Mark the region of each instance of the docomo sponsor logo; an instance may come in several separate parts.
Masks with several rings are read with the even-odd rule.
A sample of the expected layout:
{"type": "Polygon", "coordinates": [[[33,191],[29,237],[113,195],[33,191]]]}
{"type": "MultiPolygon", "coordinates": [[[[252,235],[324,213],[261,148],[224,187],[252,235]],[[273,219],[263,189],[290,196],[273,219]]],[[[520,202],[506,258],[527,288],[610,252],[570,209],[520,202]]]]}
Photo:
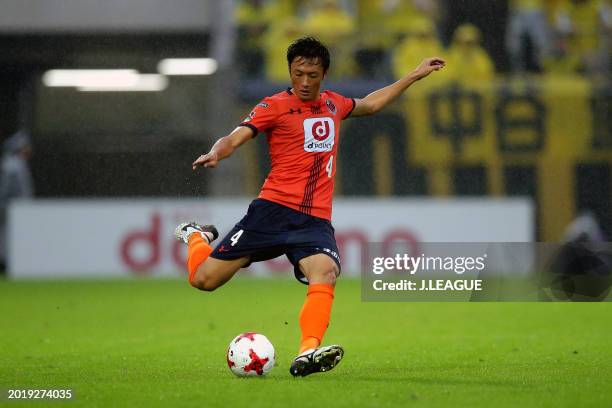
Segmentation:
{"type": "MultiPolygon", "coordinates": [[[[169,245],[163,243],[169,241],[168,237],[162,237],[162,231],[166,231],[161,213],[153,212],[150,217],[148,224],[128,231],[119,241],[118,250],[121,262],[130,271],[139,275],[146,275],[161,267],[167,257],[170,257],[171,264],[181,271],[186,271],[186,247],[183,243],[173,239],[169,245]]],[[[338,229],[335,234],[341,260],[344,268],[350,267],[352,272],[358,272],[357,268],[366,266],[369,262],[367,252],[368,244],[373,240],[368,236],[367,229],[353,228],[338,229]]],[[[416,255],[420,249],[416,235],[408,229],[398,228],[383,233],[381,241],[384,253],[389,253],[400,244],[404,245],[405,250],[416,255]]],[[[259,263],[265,272],[282,273],[292,270],[292,266],[285,256],[259,263]]],[[[175,220],[167,220],[174,226],[175,220]]]]}
{"type": "MultiPolygon", "coordinates": [[[[160,213],[153,213],[149,224],[147,227],[135,229],[129,232],[120,240],[119,251],[122,263],[131,271],[137,274],[147,274],[160,265],[162,258],[161,237],[162,223],[160,213]],[[147,254],[144,255],[137,253],[144,248],[147,248],[147,254]]],[[[184,269],[186,264],[186,260],[183,249],[183,243],[173,240],[169,250],[173,265],[184,269]]]]}
{"type": "Polygon", "coordinates": [[[309,150],[306,151],[331,151],[333,147],[333,143],[319,143],[311,142],[305,147],[309,150]]]}
{"type": "Polygon", "coordinates": [[[308,152],[320,152],[331,151],[334,145],[335,131],[334,123],[332,118],[324,117],[320,118],[308,118],[303,121],[304,131],[304,149],[308,152]]]}
{"type": "Polygon", "coordinates": [[[311,132],[314,138],[318,141],[322,141],[326,139],[330,134],[329,129],[330,131],[330,128],[329,121],[317,121],[312,124],[311,132]]]}

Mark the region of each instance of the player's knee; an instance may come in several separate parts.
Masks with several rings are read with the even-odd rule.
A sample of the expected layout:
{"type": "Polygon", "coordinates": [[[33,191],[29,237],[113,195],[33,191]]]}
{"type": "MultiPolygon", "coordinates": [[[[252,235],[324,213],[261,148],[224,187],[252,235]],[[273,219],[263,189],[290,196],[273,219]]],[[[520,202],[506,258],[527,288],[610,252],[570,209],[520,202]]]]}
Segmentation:
{"type": "Polygon", "coordinates": [[[335,273],[332,270],[331,272],[327,273],[325,279],[326,283],[331,284],[329,285],[335,286],[337,277],[335,273]]]}
{"type": "Polygon", "coordinates": [[[196,273],[194,277],[190,282],[193,287],[203,291],[209,291],[207,292],[213,291],[220,286],[218,282],[204,274],[196,273]]]}
{"type": "Polygon", "coordinates": [[[335,285],[337,279],[340,274],[340,270],[338,266],[337,266],[334,262],[331,271],[331,272],[333,283],[331,283],[335,285]]]}
{"type": "Polygon", "coordinates": [[[335,285],[337,277],[340,272],[339,266],[331,259],[324,255],[316,255],[312,257],[306,258],[300,262],[300,266],[301,270],[308,279],[309,283],[313,284],[322,283],[322,284],[335,285]]]}
{"type": "Polygon", "coordinates": [[[334,264],[322,269],[318,277],[321,282],[319,283],[323,283],[331,285],[335,285],[337,277],[339,273],[339,270],[337,266],[334,262],[334,264]]]}

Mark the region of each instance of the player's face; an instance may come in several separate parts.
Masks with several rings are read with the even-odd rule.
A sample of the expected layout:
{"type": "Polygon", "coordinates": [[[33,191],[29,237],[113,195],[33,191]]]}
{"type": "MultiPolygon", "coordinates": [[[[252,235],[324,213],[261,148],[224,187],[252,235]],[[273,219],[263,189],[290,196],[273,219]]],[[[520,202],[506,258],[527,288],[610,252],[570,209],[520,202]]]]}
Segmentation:
{"type": "Polygon", "coordinates": [[[324,72],[323,67],[319,60],[306,59],[302,57],[296,57],[292,62],[290,66],[290,75],[293,89],[296,95],[303,101],[310,101],[318,99],[321,83],[324,78],[324,72]]]}

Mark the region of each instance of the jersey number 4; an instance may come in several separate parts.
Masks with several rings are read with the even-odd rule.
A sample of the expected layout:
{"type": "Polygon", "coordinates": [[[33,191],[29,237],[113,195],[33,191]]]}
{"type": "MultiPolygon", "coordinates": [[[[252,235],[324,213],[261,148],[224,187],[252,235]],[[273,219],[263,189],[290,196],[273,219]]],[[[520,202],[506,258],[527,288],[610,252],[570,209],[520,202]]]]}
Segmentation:
{"type": "Polygon", "coordinates": [[[333,161],[334,157],[335,156],[331,155],[329,160],[325,168],[329,179],[330,178],[332,177],[333,165],[333,161]]]}

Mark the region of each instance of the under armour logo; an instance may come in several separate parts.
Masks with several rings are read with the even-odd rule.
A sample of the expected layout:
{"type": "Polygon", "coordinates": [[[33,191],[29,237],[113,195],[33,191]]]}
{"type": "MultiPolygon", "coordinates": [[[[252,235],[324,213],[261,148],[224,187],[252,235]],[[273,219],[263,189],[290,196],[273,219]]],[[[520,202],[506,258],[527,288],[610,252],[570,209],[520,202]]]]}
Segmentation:
{"type": "Polygon", "coordinates": [[[289,113],[292,114],[296,113],[300,114],[302,113],[301,108],[296,108],[298,109],[289,109],[289,113]]]}

